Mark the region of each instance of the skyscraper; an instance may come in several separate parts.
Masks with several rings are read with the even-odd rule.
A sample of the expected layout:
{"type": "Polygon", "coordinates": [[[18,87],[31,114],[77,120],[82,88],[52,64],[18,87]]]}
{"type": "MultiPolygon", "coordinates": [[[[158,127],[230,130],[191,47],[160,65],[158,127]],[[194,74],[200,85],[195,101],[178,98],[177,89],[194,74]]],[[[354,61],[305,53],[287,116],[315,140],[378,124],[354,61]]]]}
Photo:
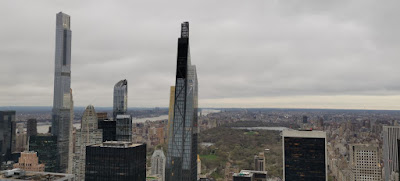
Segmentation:
{"type": "Polygon", "coordinates": [[[85,180],[85,166],[86,150],[86,146],[102,143],[103,138],[102,135],[102,130],[98,129],[98,120],[97,115],[93,106],[89,104],[86,108],[83,115],[81,125],[81,129],[77,130],[76,135],[75,153],[73,159],[73,166],[72,173],[74,173],[77,181],[85,180]]]}
{"type": "Polygon", "coordinates": [[[326,133],[321,131],[301,131],[285,130],[282,132],[283,150],[283,180],[291,181],[292,180],[302,181],[313,180],[323,181],[324,180],[328,181],[327,174],[327,160],[326,133]]]}
{"type": "Polygon", "coordinates": [[[72,92],[70,87],[71,81],[71,39],[70,16],[61,12],[57,14],[56,23],[55,66],[54,89],[54,94],[52,114],[53,121],[52,122],[52,134],[58,137],[57,144],[60,162],[60,172],[67,172],[70,160],[69,158],[72,151],[72,146],[70,145],[71,139],[73,115],[73,111],[72,92]]]}
{"type": "Polygon", "coordinates": [[[115,121],[117,115],[122,114],[126,114],[127,110],[127,87],[128,89],[127,81],[128,80],[124,79],[115,84],[114,88],[113,107],[113,117],[115,121]]]}
{"type": "Polygon", "coordinates": [[[350,158],[351,180],[354,181],[363,181],[367,180],[372,181],[382,181],[382,174],[380,166],[380,160],[381,156],[379,152],[379,148],[377,145],[359,144],[352,144],[349,149],[350,153],[350,158]]]}
{"type": "Polygon", "coordinates": [[[171,86],[170,89],[170,96],[169,109],[168,116],[167,133],[167,140],[166,140],[168,144],[168,139],[169,135],[172,135],[172,132],[169,131],[172,131],[172,128],[171,128],[174,116],[174,109],[175,93],[175,86],[171,86]]]}
{"type": "Polygon", "coordinates": [[[116,140],[118,141],[122,141],[131,142],[132,140],[132,119],[131,115],[117,115],[116,118],[116,140]]]}
{"type": "Polygon", "coordinates": [[[146,181],[146,144],[133,144],[129,142],[114,141],[110,141],[99,144],[87,146],[86,151],[86,163],[85,180],[88,181],[146,181]]]}
{"type": "Polygon", "coordinates": [[[174,117],[171,128],[173,129],[169,131],[166,171],[166,181],[193,181],[197,180],[197,99],[198,89],[196,67],[191,64],[189,45],[189,22],[185,22],[181,24],[181,36],[178,40],[177,71],[176,72],[175,98],[174,105],[174,117]]]}
{"type": "Polygon", "coordinates": [[[106,112],[101,112],[103,113],[97,113],[98,121],[98,128],[102,130],[103,138],[103,142],[108,141],[116,141],[116,120],[109,120],[106,112]]]}
{"type": "Polygon", "coordinates": [[[35,119],[28,119],[27,124],[27,137],[29,141],[29,137],[33,135],[36,135],[37,133],[37,120],[35,119]]]}
{"type": "Polygon", "coordinates": [[[383,156],[385,176],[384,180],[388,180],[390,179],[392,174],[394,174],[399,171],[399,157],[398,159],[399,153],[397,140],[400,139],[400,126],[383,126],[383,156]]]}
{"type": "Polygon", "coordinates": [[[166,158],[163,151],[161,150],[155,150],[151,158],[151,174],[154,175],[158,176],[162,179],[160,180],[163,181],[165,178],[165,170],[166,158]]]}
{"type": "Polygon", "coordinates": [[[264,152],[260,152],[259,154],[254,156],[255,170],[256,171],[265,171],[265,157],[264,152]]]}
{"type": "Polygon", "coordinates": [[[0,111],[0,164],[4,161],[11,159],[13,137],[15,137],[16,136],[15,131],[15,111],[0,111]]]}
{"type": "Polygon", "coordinates": [[[50,134],[37,134],[39,135],[34,135],[30,137],[29,142],[29,151],[36,151],[39,159],[39,163],[43,163],[45,166],[45,171],[48,172],[55,172],[59,171],[59,162],[57,144],[57,137],[50,134]]]}

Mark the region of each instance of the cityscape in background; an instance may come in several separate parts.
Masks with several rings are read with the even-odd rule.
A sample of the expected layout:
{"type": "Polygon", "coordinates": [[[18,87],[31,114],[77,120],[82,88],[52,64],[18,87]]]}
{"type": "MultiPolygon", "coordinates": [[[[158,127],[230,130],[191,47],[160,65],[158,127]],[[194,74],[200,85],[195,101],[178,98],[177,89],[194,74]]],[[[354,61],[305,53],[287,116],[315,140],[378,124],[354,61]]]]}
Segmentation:
{"type": "Polygon", "coordinates": [[[112,92],[112,107],[104,107],[89,103],[85,107],[75,106],[72,74],[74,74],[74,61],[71,55],[74,49],[71,43],[74,39],[73,33],[73,17],[60,11],[55,17],[55,46],[54,69],[47,70],[54,73],[53,107],[23,106],[0,107],[0,180],[111,181],[296,181],[400,181],[400,110],[340,109],[248,108],[235,108],[201,107],[199,95],[202,91],[202,67],[197,64],[199,60],[190,53],[190,25],[188,21],[184,21],[176,27],[177,37],[176,60],[165,60],[176,65],[174,83],[163,90],[169,101],[163,104],[170,107],[137,107],[134,102],[128,102],[128,86],[135,86],[128,77],[115,80],[115,84],[107,85],[112,92]]]}

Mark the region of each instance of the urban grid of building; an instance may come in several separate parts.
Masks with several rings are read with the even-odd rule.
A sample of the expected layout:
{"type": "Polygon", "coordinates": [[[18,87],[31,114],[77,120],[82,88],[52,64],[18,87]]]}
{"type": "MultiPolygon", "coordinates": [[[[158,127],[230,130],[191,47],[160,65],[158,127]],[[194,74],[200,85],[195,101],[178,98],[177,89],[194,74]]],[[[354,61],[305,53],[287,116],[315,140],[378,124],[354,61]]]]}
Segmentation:
{"type": "Polygon", "coordinates": [[[113,88],[113,108],[108,111],[103,111],[90,104],[80,113],[74,114],[74,105],[71,84],[71,16],[61,12],[56,15],[54,87],[53,108],[44,118],[33,114],[19,115],[13,110],[0,111],[0,180],[128,181],[132,180],[143,181],[280,181],[308,181],[312,180],[323,181],[399,181],[400,165],[400,127],[396,119],[400,119],[400,113],[392,112],[320,110],[232,109],[223,109],[203,115],[204,111],[198,108],[198,82],[196,66],[191,62],[189,39],[189,22],[182,22],[178,40],[176,66],[175,85],[164,91],[169,93],[169,109],[158,108],[150,111],[141,110],[134,112],[128,108],[128,81],[125,79],[117,81],[113,88]],[[242,140],[247,137],[263,135],[262,131],[271,132],[271,137],[262,138],[278,145],[270,149],[257,147],[243,148],[247,141],[254,144],[253,140],[242,140]],[[239,133],[243,133],[224,143],[221,137],[214,136],[227,130],[226,137],[239,133]],[[39,127],[49,125],[51,121],[51,126],[40,132],[39,127]],[[80,122],[80,127],[73,124],[76,117],[80,122]],[[137,121],[141,118],[147,118],[144,122],[137,121]],[[147,119],[149,115],[156,120],[147,119]],[[25,117],[21,119],[16,116],[25,117]]]}

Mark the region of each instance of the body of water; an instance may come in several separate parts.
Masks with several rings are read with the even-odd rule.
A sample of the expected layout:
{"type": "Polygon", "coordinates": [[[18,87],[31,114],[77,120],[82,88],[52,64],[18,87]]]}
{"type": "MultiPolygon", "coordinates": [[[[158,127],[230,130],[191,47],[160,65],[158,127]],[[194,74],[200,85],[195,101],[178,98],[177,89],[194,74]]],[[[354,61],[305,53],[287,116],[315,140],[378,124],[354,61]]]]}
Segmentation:
{"type": "MultiPolygon", "coordinates": [[[[141,118],[135,119],[137,118],[133,118],[132,122],[135,123],[142,123],[148,121],[146,120],[152,121],[156,121],[168,119],[168,115],[163,115],[156,117],[141,118]]],[[[37,126],[37,129],[38,133],[47,133],[51,124],[51,123],[47,124],[42,124],[37,126]]],[[[80,129],[81,125],[80,123],[74,123],[73,125],[76,129],[80,129]]]]}
{"type": "Polygon", "coordinates": [[[290,128],[284,127],[231,127],[234,129],[250,130],[270,130],[277,131],[290,130],[290,128]]]}

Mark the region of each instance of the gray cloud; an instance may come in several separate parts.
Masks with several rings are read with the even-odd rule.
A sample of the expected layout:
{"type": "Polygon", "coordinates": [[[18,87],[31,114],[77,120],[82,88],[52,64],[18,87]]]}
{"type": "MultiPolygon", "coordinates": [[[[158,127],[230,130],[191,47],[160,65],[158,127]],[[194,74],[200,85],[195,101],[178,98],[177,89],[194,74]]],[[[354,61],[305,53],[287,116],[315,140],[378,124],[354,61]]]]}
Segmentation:
{"type": "MultiPolygon", "coordinates": [[[[343,96],[351,100],[353,96],[363,96],[366,100],[373,96],[380,96],[397,98],[400,93],[400,87],[397,83],[400,77],[397,70],[400,65],[398,52],[400,39],[397,7],[400,3],[396,1],[351,0],[347,1],[268,1],[260,0],[244,3],[240,1],[151,1],[141,2],[87,1],[17,1],[0,2],[0,15],[3,19],[0,31],[0,59],[2,63],[0,67],[0,105],[52,105],[54,58],[55,14],[61,10],[72,17],[72,86],[74,93],[75,105],[82,106],[93,104],[97,106],[111,106],[113,85],[120,79],[129,79],[129,107],[154,106],[168,106],[169,86],[174,84],[177,41],[181,21],[190,21],[191,47],[192,62],[197,65],[200,90],[200,107],[219,106],[230,107],[263,106],[274,107],[274,104],[248,104],[256,98],[276,100],[282,99],[287,107],[292,107],[287,98],[291,98],[296,105],[303,100],[297,96],[343,96]]],[[[325,104],[312,101],[301,105],[307,107],[320,106],[325,104]]],[[[381,106],[383,102],[375,97],[368,104],[381,106]]],[[[333,107],[346,107],[347,102],[335,103],[333,107]]],[[[353,106],[357,108],[357,97],[353,106]]]]}

